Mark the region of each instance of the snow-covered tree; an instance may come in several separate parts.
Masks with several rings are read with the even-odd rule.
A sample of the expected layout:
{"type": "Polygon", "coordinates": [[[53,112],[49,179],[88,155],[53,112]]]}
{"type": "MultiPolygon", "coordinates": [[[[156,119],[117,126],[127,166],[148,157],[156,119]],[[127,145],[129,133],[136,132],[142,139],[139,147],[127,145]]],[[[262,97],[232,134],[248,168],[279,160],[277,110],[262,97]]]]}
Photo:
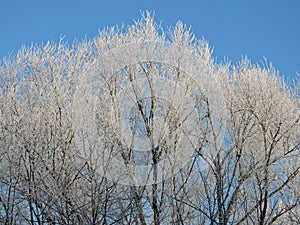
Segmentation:
{"type": "Polygon", "coordinates": [[[120,28],[116,27],[103,30],[92,40],[85,40],[69,46],[61,40],[58,44],[50,42],[43,46],[23,47],[16,56],[3,60],[0,69],[0,224],[225,224],[299,224],[299,179],[300,123],[299,90],[288,86],[272,66],[263,67],[251,64],[250,60],[244,59],[237,65],[215,63],[206,40],[197,40],[190,30],[180,22],[166,32],[148,12],[131,26],[120,28]]]}

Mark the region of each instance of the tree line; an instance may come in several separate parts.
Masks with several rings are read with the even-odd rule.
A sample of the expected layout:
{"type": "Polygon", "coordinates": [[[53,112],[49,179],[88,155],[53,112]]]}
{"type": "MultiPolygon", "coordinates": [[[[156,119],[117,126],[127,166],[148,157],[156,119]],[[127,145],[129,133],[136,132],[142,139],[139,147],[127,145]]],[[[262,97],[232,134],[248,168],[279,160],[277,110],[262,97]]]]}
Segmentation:
{"type": "Polygon", "coordinates": [[[272,65],[254,65],[246,58],[236,65],[215,62],[207,40],[197,40],[191,31],[181,21],[167,31],[147,12],[142,18],[126,28],[113,27],[101,31],[97,37],[69,45],[62,40],[58,43],[50,42],[42,46],[36,45],[21,48],[16,55],[3,61],[0,67],[0,224],[142,224],[220,224],[300,224],[300,167],[299,162],[300,138],[299,82],[292,87],[287,84],[272,65]]]}

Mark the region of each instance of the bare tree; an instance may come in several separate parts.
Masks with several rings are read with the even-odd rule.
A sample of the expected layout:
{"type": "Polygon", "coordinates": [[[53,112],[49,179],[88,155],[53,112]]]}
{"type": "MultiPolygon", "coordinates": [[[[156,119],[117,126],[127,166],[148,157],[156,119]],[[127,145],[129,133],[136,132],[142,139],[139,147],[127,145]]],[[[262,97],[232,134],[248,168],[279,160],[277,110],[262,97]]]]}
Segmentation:
{"type": "Polygon", "coordinates": [[[58,44],[50,42],[43,46],[23,47],[14,58],[3,60],[0,72],[0,224],[7,224],[221,224],[299,224],[299,165],[300,135],[299,90],[288,86],[272,66],[261,67],[250,63],[249,59],[243,59],[239,65],[216,64],[206,40],[197,40],[188,28],[180,22],[166,32],[147,11],[142,18],[124,30],[117,27],[101,31],[96,38],[69,46],[61,40],[58,44]]]}

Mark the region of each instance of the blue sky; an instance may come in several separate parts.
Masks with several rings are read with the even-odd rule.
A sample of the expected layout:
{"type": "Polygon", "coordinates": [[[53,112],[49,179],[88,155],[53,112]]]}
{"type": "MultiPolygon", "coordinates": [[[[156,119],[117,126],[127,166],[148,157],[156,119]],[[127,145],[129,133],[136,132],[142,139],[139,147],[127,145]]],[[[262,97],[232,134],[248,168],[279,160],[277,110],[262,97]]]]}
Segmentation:
{"type": "Polygon", "coordinates": [[[97,35],[98,31],[108,26],[121,25],[122,23],[131,24],[133,20],[140,18],[140,10],[150,10],[155,12],[156,21],[162,21],[164,27],[173,26],[179,20],[192,27],[192,30],[198,38],[204,37],[214,49],[214,58],[223,59],[225,55],[232,63],[236,63],[243,56],[247,56],[255,63],[260,63],[264,56],[286,77],[295,77],[297,70],[300,74],[300,0],[187,0],[183,1],[169,0],[59,0],[0,0],[0,60],[10,53],[15,54],[22,45],[28,45],[32,43],[44,43],[50,40],[58,41],[59,37],[63,35],[70,44],[75,38],[80,40],[85,37],[92,38],[97,35]]]}

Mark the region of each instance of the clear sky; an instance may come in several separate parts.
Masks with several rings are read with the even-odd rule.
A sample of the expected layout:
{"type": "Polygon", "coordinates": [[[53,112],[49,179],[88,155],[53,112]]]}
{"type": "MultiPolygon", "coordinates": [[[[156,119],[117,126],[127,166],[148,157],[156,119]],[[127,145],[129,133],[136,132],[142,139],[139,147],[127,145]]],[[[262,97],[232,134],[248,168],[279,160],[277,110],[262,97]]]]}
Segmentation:
{"type": "Polygon", "coordinates": [[[236,63],[243,56],[247,56],[255,63],[260,63],[264,56],[286,77],[295,77],[297,70],[300,74],[300,0],[167,0],[0,0],[0,60],[10,53],[15,54],[22,45],[28,45],[32,43],[45,43],[49,40],[57,41],[62,34],[69,43],[74,39],[91,38],[97,35],[98,31],[111,26],[124,24],[131,24],[133,20],[140,18],[140,10],[150,10],[155,12],[156,21],[162,21],[163,26],[174,26],[179,19],[191,27],[197,38],[204,38],[209,41],[210,45],[214,50],[214,58],[223,59],[225,55],[232,63],[236,63]]]}

